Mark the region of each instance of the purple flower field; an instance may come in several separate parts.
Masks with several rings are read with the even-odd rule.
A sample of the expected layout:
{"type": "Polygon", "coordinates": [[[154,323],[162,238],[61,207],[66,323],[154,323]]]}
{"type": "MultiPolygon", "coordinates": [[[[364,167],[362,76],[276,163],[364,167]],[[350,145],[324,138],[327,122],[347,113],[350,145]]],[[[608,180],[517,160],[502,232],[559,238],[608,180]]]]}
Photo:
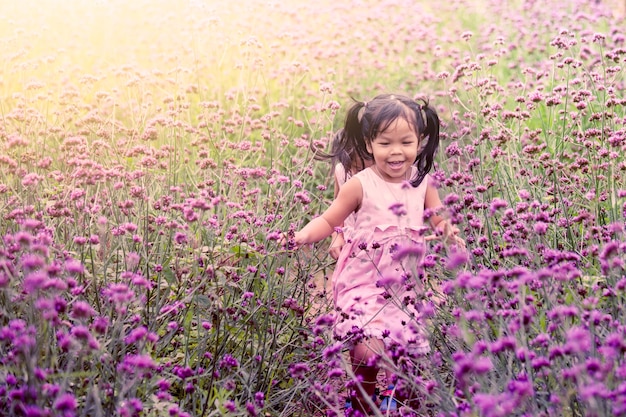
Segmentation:
{"type": "MultiPolygon", "coordinates": [[[[424,258],[424,291],[416,291],[432,352],[418,358],[397,347],[379,361],[398,370],[396,387],[416,399],[397,413],[406,416],[626,416],[626,5],[622,0],[512,1],[481,0],[426,2],[411,0],[362,1],[82,0],[0,1],[0,397],[0,415],[37,417],[110,416],[344,416],[344,398],[353,383],[345,346],[331,336],[336,316],[328,294],[333,266],[326,242],[293,252],[281,244],[282,237],[325,210],[334,195],[330,164],[314,160],[314,149],[326,150],[351,103],[388,91],[428,97],[442,119],[442,140],[434,174],[442,197],[469,250],[462,254],[434,240],[424,258]]],[[[399,248],[401,256],[422,256],[416,248],[399,248]]]]}

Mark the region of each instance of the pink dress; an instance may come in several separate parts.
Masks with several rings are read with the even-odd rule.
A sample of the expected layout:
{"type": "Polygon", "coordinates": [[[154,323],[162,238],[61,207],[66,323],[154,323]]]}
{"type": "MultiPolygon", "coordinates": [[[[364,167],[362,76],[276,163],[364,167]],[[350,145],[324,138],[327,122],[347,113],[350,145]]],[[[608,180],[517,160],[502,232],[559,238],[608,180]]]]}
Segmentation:
{"type": "Polygon", "coordinates": [[[367,168],[353,176],[361,181],[363,192],[361,208],[354,214],[354,222],[337,262],[333,275],[333,291],[336,314],[335,334],[348,342],[353,334],[381,339],[388,345],[393,341],[415,352],[428,352],[429,345],[422,326],[419,312],[421,303],[417,299],[422,290],[418,264],[423,258],[425,229],[423,215],[428,175],[416,189],[407,183],[387,183],[376,174],[372,168],[367,168]]]}

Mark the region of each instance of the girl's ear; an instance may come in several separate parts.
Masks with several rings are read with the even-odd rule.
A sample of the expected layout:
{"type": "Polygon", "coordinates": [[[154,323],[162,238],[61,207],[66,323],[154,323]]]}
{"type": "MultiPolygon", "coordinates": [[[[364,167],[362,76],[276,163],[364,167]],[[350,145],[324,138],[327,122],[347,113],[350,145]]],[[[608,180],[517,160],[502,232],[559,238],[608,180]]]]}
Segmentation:
{"type": "Polygon", "coordinates": [[[370,154],[374,153],[372,151],[371,143],[368,141],[366,141],[366,149],[369,154],[370,154]]]}

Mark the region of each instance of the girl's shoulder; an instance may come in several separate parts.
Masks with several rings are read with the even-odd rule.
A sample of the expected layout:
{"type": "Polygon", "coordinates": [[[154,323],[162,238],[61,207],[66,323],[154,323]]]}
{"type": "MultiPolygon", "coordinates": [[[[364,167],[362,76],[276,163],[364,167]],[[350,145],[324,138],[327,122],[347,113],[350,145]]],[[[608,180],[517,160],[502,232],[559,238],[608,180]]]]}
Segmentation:
{"type": "Polygon", "coordinates": [[[375,172],[370,166],[360,171],[352,176],[349,180],[357,180],[363,188],[370,188],[374,187],[375,188],[381,185],[379,181],[383,181],[375,172]]]}
{"type": "Polygon", "coordinates": [[[363,183],[358,174],[356,174],[350,178],[341,186],[339,190],[338,199],[341,199],[345,201],[355,201],[358,208],[363,197],[364,187],[363,183]]]}

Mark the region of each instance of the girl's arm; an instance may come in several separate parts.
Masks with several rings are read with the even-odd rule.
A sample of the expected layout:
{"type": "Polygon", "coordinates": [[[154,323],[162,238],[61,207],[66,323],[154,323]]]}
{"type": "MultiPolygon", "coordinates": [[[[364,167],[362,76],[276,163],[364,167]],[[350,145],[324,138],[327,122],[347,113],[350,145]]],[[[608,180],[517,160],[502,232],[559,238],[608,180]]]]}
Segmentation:
{"type": "Polygon", "coordinates": [[[362,198],[362,187],[360,181],[356,178],[350,178],[340,189],[336,198],[328,209],[320,216],[314,219],[310,222],[302,229],[295,233],[294,239],[297,246],[318,242],[331,235],[335,230],[335,228],[341,226],[350,213],[356,211],[360,205],[362,198]]]}
{"type": "MultiPolygon", "coordinates": [[[[424,179],[428,181],[427,186],[424,205],[425,209],[429,209],[435,211],[443,207],[437,188],[433,185],[429,176],[424,179]]],[[[432,227],[435,228],[444,220],[442,216],[435,214],[430,217],[429,221],[432,227]]]]}
{"type": "MultiPolygon", "coordinates": [[[[332,235],[331,245],[329,249],[329,252],[332,258],[336,260],[338,259],[341,249],[344,245],[345,241],[342,233],[334,231],[332,235]]],[[[336,199],[338,195],[340,189],[338,175],[341,174],[336,167],[334,175],[334,198],[336,199]]],[[[342,174],[345,175],[345,170],[342,174]]]]}
{"type": "MultiPolygon", "coordinates": [[[[458,236],[459,231],[458,227],[451,225],[449,221],[439,215],[436,214],[431,216],[429,220],[432,227],[443,236],[444,242],[452,244],[456,244],[465,248],[465,241],[458,236]]],[[[425,199],[425,208],[432,210],[436,210],[443,207],[437,188],[430,182],[430,178],[426,177],[428,181],[425,199]]]]}

